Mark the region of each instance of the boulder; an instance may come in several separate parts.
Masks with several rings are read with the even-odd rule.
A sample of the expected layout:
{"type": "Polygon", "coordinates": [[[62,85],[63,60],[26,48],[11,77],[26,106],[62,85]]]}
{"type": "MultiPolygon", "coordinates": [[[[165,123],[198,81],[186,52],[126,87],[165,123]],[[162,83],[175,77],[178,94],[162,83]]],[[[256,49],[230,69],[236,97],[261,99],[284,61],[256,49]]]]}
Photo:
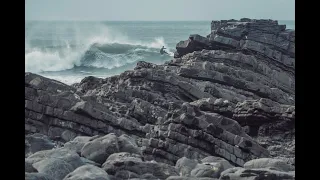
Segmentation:
{"type": "Polygon", "coordinates": [[[25,137],[25,143],[27,144],[26,151],[27,155],[28,153],[32,154],[39,151],[52,149],[53,148],[55,147],[55,143],[50,140],[48,136],[42,134],[36,133],[34,134],[30,134],[26,136],[25,137]]]}
{"type": "Polygon", "coordinates": [[[197,164],[197,166],[191,171],[190,175],[193,177],[205,177],[218,178],[220,177],[220,173],[224,170],[222,164],[217,163],[213,164],[214,163],[207,164],[208,163],[204,164],[197,164]]]}
{"type": "Polygon", "coordinates": [[[79,167],[72,172],[67,175],[64,179],[65,180],[110,180],[109,175],[102,169],[92,165],[86,165],[79,167]]]}
{"type": "Polygon", "coordinates": [[[25,173],[25,180],[56,180],[50,176],[46,174],[40,173],[25,173]]]}
{"type": "Polygon", "coordinates": [[[51,158],[43,160],[42,160],[34,164],[34,166],[37,170],[38,172],[49,175],[55,179],[60,180],[64,179],[64,178],[66,175],[74,170],[74,168],[71,164],[66,162],[62,159],[58,159],[51,158]]]}
{"type": "Polygon", "coordinates": [[[31,162],[25,161],[25,172],[31,173],[36,172],[38,171],[33,167],[31,162]]]}
{"type": "Polygon", "coordinates": [[[185,157],[180,158],[178,161],[177,161],[175,166],[179,171],[182,176],[189,176],[191,171],[197,166],[198,162],[197,160],[193,160],[185,157]]]}
{"type": "Polygon", "coordinates": [[[95,139],[86,143],[81,150],[81,156],[100,164],[104,163],[107,158],[112,154],[118,152],[119,152],[118,137],[114,134],[112,133],[105,136],[98,138],[95,139]]]}
{"type": "Polygon", "coordinates": [[[125,134],[122,135],[118,137],[119,152],[127,152],[135,154],[141,154],[141,150],[140,149],[136,143],[135,139],[125,134]]]}
{"type": "Polygon", "coordinates": [[[255,169],[254,169],[234,168],[230,169],[229,169],[221,173],[220,180],[248,180],[249,178],[252,179],[263,179],[286,180],[294,180],[295,178],[295,172],[293,171],[289,172],[285,172],[273,170],[265,168],[255,169]]]}
{"type": "Polygon", "coordinates": [[[227,169],[235,167],[234,166],[230,164],[227,160],[220,157],[210,156],[207,157],[202,159],[201,162],[204,164],[208,164],[212,165],[217,164],[221,164],[222,170],[223,168],[222,172],[223,171],[227,169]]]}
{"type": "Polygon", "coordinates": [[[99,164],[93,161],[87,159],[83,157],[80,157],[82,161],[84,164],[93,165],[99,167],[101,167],[101,164],[99,164]]]}
{"type": "Polygon", "coordinates": [[[111,174],[115,174],[118,170],[117,164],[122,164],[126,161],[129,161],[142,162],[142,158],[141,155],[129,153],[127,152],[123,152],[119,153],[115,153],[109,156],[105,163],[102,166],[105,171],[111,174]]]}
{"type": "Polygon", "coordinates": [[[217,178],[213,178],[201,177],[196,177],[198,178],[192,177],[178,176],[171,176],[166,179],[167,180],[218,180],[217,178]]]}
{"type": "Polygon", "coordinates": [[[63,179],[67,174],[71,172],[78,167],[79,167],[85,164],[83,162],[77,153],[62,148],[58,148],[58,149],[47,150],[43,151],[39,151],[25,159],[26,163],[32,164],[33,167],[40,173],[46,174],[50,176],[55,179],[63,179]]]}
{"type": "Polygon", "coordinates": [[[150,161],[142,161],[141,156],[136,154],[132,154],[124,152],[125,153],[117,153],[110,156],[109,157],[106,162],[102,165],[103,169],[109,174],[113,175],[117,172],[121,170],[124,170],[132,172],[138,175],[139,176],[146,174],[150,174],[157,178],[164,179],[170,176],[171,175],[178,175],[178,170],[173,166],[168,165],[163,163],[159,163],[150,161]]]}
{"type": "Polygon", "coordinates": [[[61,137],[64,141],[69,142],[67,141],[72,141],[76,136],[77,138],[77,134],[76,133],[69,130],[65,130],[61,135],[61,137]]]}
{"type": "Polygon", "coordinates": [[[116,172],[114,176],[115,178],[120,179],[128,179],[137,178],[141,177],[137,174],[127,170],[120,170],[116,172]]]}
{"type": "Polygon", "coordinates": [[[244,164],[244,168],[249,169],[269,168],[271,168],[275,170],[287,172],[292,171],[296,170],[295,169],[294,167],[288,164],[282,160],[278,159],[266,158],[259,158],[261,159],[256,159],[249,161],[244,164]]]}
{"type": "Polygon", "coordinates": [[[100,136],[95,136],[91,137],[87,136],[77,136],[77,137],[73,139],[74,140],[68,142],[64,144],[64,148],[79,153],[77,154],[81,154],[81,150],[86,143],[95,139],[99,137],[100,136]]]}

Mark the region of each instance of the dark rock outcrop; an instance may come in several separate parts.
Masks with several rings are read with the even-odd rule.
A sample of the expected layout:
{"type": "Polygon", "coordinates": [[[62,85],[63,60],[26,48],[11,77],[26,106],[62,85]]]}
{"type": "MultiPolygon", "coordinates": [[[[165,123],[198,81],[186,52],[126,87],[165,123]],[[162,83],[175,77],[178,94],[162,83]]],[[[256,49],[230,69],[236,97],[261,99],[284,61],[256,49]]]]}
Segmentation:
{"type": "Polygon", "coordinates": [[[174,56],[176,58],[178,58],[189,53],[191,53],[198,50],[206,49],[210,49],[210,43],[208,38],[204,37],[201,36],[197,34],[192,34],[194,35],[190,35],[188,40],[182,41],[179,42],[176,46],[177,51],[176,52],[174,56]]]}
{"type": "MultiPolygon", "coordinates": [[[[25,73],[25,106],[26,160],[28,167],[26,171],[44,173],[56,179],[71,178],[81,176],[77,169],[92,165],[105,171],[110,179],[188,179],[192,178],[205,179],[236,179],[247,175],[260,177],[294,178],[294,170],[287,172],[284,168],[294,166],[295,138],[295,51],[295,32],[271,20],[262,20],[240,19],[242,20],[213,21],[211,25],[212,33],[206,37],[191,35],[187,41],[178,43],[174,59],[162,65],[158,65],[146,62],[138,62],[135,69],[104,79],[93,77],[84,78],[81,82],[71,86],[31,73],[25,73]],[[34,133],[42,134],[48,136],[35,142],[34,133]],[[281,161],[281,166],[274,165],[281,161]],[[53,143],[57,148],[52,150],[53,143]],[[257,163],[249,164],[257,159],[257,163]],[[70,173],[70,177],[65,177],[70,173]]],[[[95,171],[88,168],[88,173],[95,171]]]]}

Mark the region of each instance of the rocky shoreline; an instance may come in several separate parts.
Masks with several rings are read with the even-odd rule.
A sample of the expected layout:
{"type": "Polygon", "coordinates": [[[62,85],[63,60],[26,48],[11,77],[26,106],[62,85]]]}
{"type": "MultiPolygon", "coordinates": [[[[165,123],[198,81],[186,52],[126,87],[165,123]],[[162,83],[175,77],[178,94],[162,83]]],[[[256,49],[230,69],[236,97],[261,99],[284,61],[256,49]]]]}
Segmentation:
{"type": "Polygon", "coordinates": [[[25,179],[89,180],[165,179],[169,180],[214,179],[228,180],[239,179],[295,179],[295,30],[286,30],[286,25],[279,25],[277,21],[269,20],[257,20],[244,18],[240,20],[211,21],[211,33],[206,38],[199,35],[190,35],[189,39],[178,43],[174,59],[161,65],[144,62],[138,62],[134,70],[124,72],[119,75],[103,79],[94,77],[86,77],[80,83],[69,85],[31,73],[25,72],[25,179]]]}

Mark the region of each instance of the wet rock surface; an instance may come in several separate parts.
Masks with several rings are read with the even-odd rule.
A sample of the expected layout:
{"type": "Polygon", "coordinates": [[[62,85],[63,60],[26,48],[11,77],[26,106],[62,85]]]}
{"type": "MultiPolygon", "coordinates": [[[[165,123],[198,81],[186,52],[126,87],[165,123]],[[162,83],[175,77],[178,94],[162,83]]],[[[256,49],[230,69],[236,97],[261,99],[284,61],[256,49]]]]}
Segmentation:
{"type": "Polygon", "coordinates": [[[179,42],[176,49],[175,58],[161,65],[144,62],[138,62],[134,70],[126,71],[118,75],[103,79],[94,77],[86,77],[81,82],[71,86],[31,73],[25,73],[25,133],[26,179],[121,179],[169,179],[173,180],[206,179],[294,179],[295,143],[295,31],[286,29],[284,25],[279,25],[277,21],[265,20],[242,19],[238,20],[212,21],[210,35],[203,37],[195,34],[191,35],[188,40],[179,42]]]}

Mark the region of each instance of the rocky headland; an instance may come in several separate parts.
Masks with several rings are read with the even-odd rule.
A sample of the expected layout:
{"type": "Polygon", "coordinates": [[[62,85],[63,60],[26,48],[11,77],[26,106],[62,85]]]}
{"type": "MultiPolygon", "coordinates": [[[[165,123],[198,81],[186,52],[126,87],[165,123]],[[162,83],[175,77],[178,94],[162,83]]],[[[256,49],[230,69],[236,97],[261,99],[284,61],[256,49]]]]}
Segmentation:
{"type": "Polygon", "coordinates": [[[144,62],[138,62],[134,70],[124,72],[119,75],[103,79],[94,77],[86,77],[80,83],[69,85],[31,73],[25,72],[25,180],[113,180],[156,179],[179,180],[214,180],[295,179],[295,31],[286,29],[286,25],[280,25],[275,20],[257,20],[244,18],[239,20],[230,20],[212,21],[210,34],[206,37],[194,34],[187,40],[177,43],[174,59],[161,65],[144,62]]]}

